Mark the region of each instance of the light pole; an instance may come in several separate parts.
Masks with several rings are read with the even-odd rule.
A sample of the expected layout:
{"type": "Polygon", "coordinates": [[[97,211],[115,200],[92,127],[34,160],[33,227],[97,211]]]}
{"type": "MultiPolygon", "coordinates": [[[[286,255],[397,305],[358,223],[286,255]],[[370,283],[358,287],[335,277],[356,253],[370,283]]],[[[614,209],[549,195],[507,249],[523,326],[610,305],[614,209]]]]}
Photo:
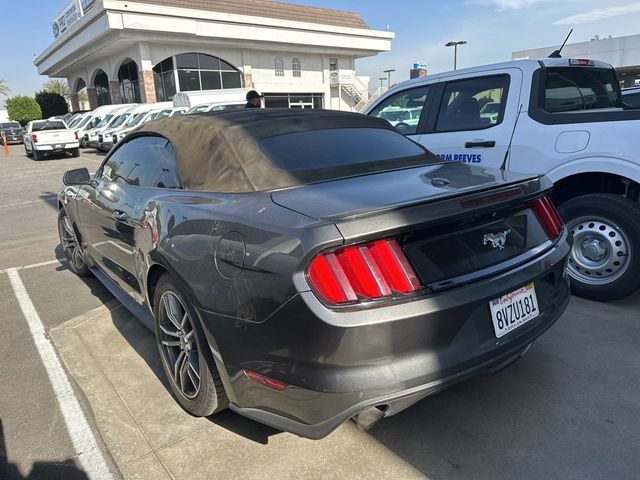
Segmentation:
{"type": "Polygon", "coordinates": [[[390,70],[385,70],[382,72],[387,73],[387,86],[389,90],[391,87],[391,83],[390,79],[392,71],[393,72],[395,72],[395,69],[388,69],[390,70]]]}
{"type": "Polygon", "coordinates": [[[451,41],[444,45],[447,47],[449,47],[453,46],[454,48],[454,70],[458,69],[457,68],[457,46],[459,45],[463,45],[467,43],[466,41],[451,41]]]}
{"type": "Polygon", "coordinates": [[[380,83],[380,89],[384,88],[383,87],[383,83],[385,79],[384,77],[379,77],[380,83]]]}

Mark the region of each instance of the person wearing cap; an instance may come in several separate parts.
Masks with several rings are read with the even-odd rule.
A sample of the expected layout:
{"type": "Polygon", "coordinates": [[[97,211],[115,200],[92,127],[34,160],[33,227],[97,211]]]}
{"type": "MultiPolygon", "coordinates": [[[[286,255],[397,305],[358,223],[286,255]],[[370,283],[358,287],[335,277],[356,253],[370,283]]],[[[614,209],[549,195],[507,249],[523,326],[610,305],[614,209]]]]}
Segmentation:
{"type": "Polygon", "coordinates": [[[244,108],[261,108],[261,105],[263,96],[258,93],[258,92],[254,90],[251,90],[246,94],[246,98],[247,102],[244,108]]]}

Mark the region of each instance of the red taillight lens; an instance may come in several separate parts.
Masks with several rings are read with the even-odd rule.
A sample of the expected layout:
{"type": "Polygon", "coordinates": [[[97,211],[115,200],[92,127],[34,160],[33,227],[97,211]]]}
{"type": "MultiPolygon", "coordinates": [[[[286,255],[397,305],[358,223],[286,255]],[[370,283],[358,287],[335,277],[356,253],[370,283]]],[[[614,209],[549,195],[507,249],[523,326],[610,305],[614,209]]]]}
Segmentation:
{"type": "Polygon", "coordinates": [[[78,135],[78,131],[74,131],[75,139],[77,140],[79,139],[78,135]]]}
{"type": "Polygon", "coordinates": [[[550,239],[557,239],[561,233],[564,226],[564,223],[554,205],[546,195],[535,200],[532,205],[532,209],[550,239]]]}
{"type": "Polygon", "coordinates": [[[413,269],[396,240],[386,239],[365,244],[346,247],[335,251],[320,254],[312,260],[307,270],[307,277],[315,293],[326,302],[333,304],[357,303],[363,301],[391,297],[395,295],[411,293],[420,289],[420,283],[413,269]]]}
{"type": "Polygon", "coordinates": [[[33,143],[37,143],[38,141],[37,135],[36,134],[32,134],[31,138],[33,143]]]}

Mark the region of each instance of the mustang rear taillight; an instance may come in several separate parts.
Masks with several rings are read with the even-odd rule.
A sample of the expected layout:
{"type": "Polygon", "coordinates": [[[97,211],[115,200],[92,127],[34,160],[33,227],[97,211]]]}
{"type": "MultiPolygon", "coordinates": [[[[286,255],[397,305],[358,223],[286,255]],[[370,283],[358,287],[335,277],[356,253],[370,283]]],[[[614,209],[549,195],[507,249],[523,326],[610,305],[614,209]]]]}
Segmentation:
{"type": "Polygon", "coordinates": [[[556,208],[552,202],[547,196],[537,198],[533,203],[532,209],[540,223],[549,237],[549,238],[554,239],[558,238],[560,235],[564,226],[564,223],[559,214],[556,208]]]}
{"type": "Polygon", "coordinates": [[[422,288],[418,278],[397,241],[393,239],[386,239],[347,247],[319,254],[311,261],[307,271],[307,277],[314,292],[324,301],[331,304],[348,304],[412,293],[422,288]]]}

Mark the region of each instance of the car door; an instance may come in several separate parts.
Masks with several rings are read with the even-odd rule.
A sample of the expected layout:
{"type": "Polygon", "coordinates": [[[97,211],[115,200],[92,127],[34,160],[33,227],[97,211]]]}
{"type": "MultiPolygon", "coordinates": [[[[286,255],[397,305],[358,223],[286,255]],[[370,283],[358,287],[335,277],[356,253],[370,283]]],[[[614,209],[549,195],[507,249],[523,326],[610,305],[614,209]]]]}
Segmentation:
{"type": "Polygon", "coordinates": [[[139,218],[136,209],[142,186],[141,182],[149,165],[153,165],[168,141],[154,136],[136,136],[122,144],[109,155],[97,173],[93,182],[82,190],[79,204],[79,215],[88,252],[96,260],[103,271],[124,290],[133,296],[140,292],[140,286],[136,274],[134,254],[135,250],[136,230],[141,228],[143,218],[139,218]]]}
{"type": "Polygon", "coordinates": [[[429,104],[433,97],[432,93],[433,91],[431,86],[427,84],[398,92],[387,97],[381,100],[379,104],[369,112],[369,115],[387,120],[393,126],[401,133],[407,136],[416,142],[420,141],[421,136],[427,111],[429,111],[429,104]]]}
{"type": "Polygon", "coordinates": [[[520,106],[520,93],[523,75],[519,69],[503,69],[480,77],[476,76],[442,81],[438,87],[426,125],[426,129],[419,141],[434,153],[444,159],[499,168],[504,162],[520,106]],[[493,103],[491,111],[481,111],[487,103],[493,103]]]}

